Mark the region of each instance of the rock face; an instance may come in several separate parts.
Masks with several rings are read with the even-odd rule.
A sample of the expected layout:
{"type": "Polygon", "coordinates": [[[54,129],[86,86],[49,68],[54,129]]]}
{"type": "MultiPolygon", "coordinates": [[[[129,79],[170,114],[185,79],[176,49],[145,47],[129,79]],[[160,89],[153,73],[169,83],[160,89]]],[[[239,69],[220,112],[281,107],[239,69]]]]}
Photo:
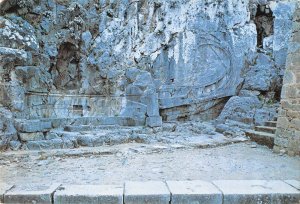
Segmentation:
{"type": "Polygon", "coordinates": [[[1,109],[0,107],[0,150],[6,149],[11,139],[17,139],[17,132],[14,126],[13,121],[13,116],[11,112],[7,109],[2,107],[1,109]]]}
{"type": "MultiPolygon", "coordinates": [[[[228,98],[243,92],[257,92],[257,97],[279,92],[281,76],[284,68],[287,45],[285,38],[291,34],[292,14],[297,5],[292,2],[233,0],[218,1],[208,0],[180,0],[164,1],[160,0],[136,1],[50,0],[31,0],[13,1],[3,0],[0,4],[0,49],[0,105],[11,112],[19,133],[26,133],[17,126],[21,121],[24,126],[41,121],[51,123],[50,128],[38,130],[38,138],[53,128],[63,127],[76,118],[85,118],[90,121],[98,121],[100,116],[104,124],[162,126],[162,121],[202,119],[206,120],[216,118],[222,110],[228,98]]],[[[31,140],[28,135],[22,134],[27,141],[31,140]]]]}
{"type": "Polygon", "coordinates": [[[295,154],[300,155],[300,74],[299,70],[300,58],[300,33],[299,29],[300,25],[300,9],[298,8],[293,16],[295,16],[293,24],[293,33],[290,39],[290,46],[288,51],[287,64],[284,77],[281,98],[281,103],[280,105],[276,133],[274,150],[278,152],[282,150],[287,152],[288,154],[293,155],[295,154]]]}
{"type": "Polygon", "coordinates": [[[245,123],[252,124],[254,123],[254,117],[256,110],[257,109],[261,107],[262,105],[258,98],[256,97],[245,97],[233,96],[235,97],[231,97],[225,106],[222,112],[218,118],[218,119],[223,121],[228,119],[245,123]]]}

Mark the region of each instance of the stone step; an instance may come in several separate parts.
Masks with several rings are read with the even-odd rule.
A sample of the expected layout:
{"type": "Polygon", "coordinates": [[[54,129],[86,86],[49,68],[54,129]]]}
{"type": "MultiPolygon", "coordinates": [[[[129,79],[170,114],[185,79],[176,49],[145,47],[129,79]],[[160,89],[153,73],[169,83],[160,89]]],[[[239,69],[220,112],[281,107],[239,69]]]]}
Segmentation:
{"type": "Polygon", "coordinates": [[[74,125],[92,125],[96,126],[107,125],[111,125],[130,126],[141,126],[145,125],[145,120],[141,120],[135,119],[128,117],[117,116],[113,116],[111,117],[80,117],[73,120],[71,124],[74,125]]]}
{"type": "Polygon", "coordinates": [[[266,123],[265,121],[265,126],[274,127],[276,127],[277,123],[277,121],[267,121],[266,123]]]}
{"type": "Polygon", "coordinates": [[[27,120],[23,119],[25,120],[16,120],[15,123],[16,128],[18,131],[19,132],[29,133],[40,132],[44,132],[50,130],[52,127],[52,125],[50,121],[32,120],[27,120]]]}
{"type": "Polygon", "coordinates": [[[87,132],[85,131],[91,132],[98,131],[99,133],[99,130],[105,131],[106,130],[110,131],[125,130],[137,131],[141,130],[144,126],[124,126],[120,125],[116,124],[118,125],[67,125],[62,129],[66,132],[87,132]]]}
{"type": "Polygon", "coordinates": [[[114,145],[132,142],[133,141],[139,143],[148,143],[151,139],[144,131],[141,127],[122,127],[119,129],[114,129],[108,130],[82,131],[74,132],[64,131],[60,129],[53,130],[45,135],[45,139],[39,138],[23,141],[22,146],[23,149],[34,150],[63,149],[82,147],[97,147],[105,145],[114,145]]]}
{"type": "Polygon", "coordinates": [[[89,131],[104,130],[110,130],[114,129],[118,127],[119,127],[121,126],[111,125],[101,125],[97,126],[89,125],[68,125],[64,127],[64,131],[71,132],[89,131]]]}
{"type": "Polygon", "coordinates": [[[268,133],[275,134],[276,130],[276,127],[262,126],[256,126],[255,129],[257,131],[264,132],[268,133]]]}
{"type": "Polygon", "coordinates": [[[145,119],[137,119],[129,117],[115,116],[111,116],[113,117],[106,116],[108,117],[88,117],[66,118],[50,118],[28,119],[19,119],[15,121],[17,129],[20,132],[25,132],[29,133],[36,132],[45,132],[51,130],[49,129],[62,128],[68,125],[90,125],[94,126],[107,125],[132,126],[144,126],[145,124],[145,119]]]}
{"type": "Polygon", "coordinates": [[[76,147],[76,143],[75,139],[73,140],[68,139],[56,138],[57,139],[45,140],[38,140],[28,141],[24,143],[23,142],[22,148],[29,150],[42,150],[59,149],[65,149],[74,148],[76,147]]]}
{"type": "Polygon", "coordinates": [[[268,146],[269,148],[273,148],[274,144],[274,139],[275,135],[273,134],[268,133],[264,132],[261,132],[253,130],[248,130],[247,132],[246,130],[246,135],[253,141],[257,142],[259,144],[268,146]]]}

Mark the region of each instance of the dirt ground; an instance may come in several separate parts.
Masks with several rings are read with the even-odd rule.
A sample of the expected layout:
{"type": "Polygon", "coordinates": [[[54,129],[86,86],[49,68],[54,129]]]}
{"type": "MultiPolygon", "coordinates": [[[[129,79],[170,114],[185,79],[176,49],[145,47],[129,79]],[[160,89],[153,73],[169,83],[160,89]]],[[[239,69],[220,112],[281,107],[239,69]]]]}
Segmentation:
{"type": "Polygon", "coordinates": [[[300,158],[296,157],[282,156],[275,154],[268,148],[248,142],[243,142],[224,146],[205,149],[201,148],[189,147],[175,144],[168,146],[161,144],[153,144],[149,145],[134,143],[93,148],[83,148],[68,150],[53,150],[45,152],[35,151],[31,151],[5,152],[0,155],[0,182],[11,184],[47,183],[90,184],[119,184],[127,180],[137,181],[154,180],[188,180],[199,179],[203,180],[226,179],[296,179],[300,180],[300,158]]]}

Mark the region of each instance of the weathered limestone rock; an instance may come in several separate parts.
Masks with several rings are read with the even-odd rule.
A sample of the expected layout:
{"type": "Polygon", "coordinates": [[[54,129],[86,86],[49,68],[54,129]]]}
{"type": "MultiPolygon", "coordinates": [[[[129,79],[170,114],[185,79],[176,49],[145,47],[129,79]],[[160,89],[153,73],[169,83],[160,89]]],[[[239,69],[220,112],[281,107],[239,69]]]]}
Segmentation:
{"type": "MultiPolygon", "coordinates": [[[[91,123],[114,125],[146,125],[152,127],[162,126],[162,121],[213,120],[222,112],[220,117],[251,123],[261,123],[265,118],[272,117],[263,106],[253,98],[265,96],[270,92],[279,92],[281,78],[280,73],[283,69],[288,45],[286,40],[291,34],[292,13],[296,7],[292,1],[277,2],[271,1],[233,0],[217,1],[189,0],[167,1],[156,0],[142,1],[103,1],[95,2],[91,0],[77,1],[66,0],[52,1],[42,0],[38,1],[28,0],[13,1],[1,0],[0,8],[0,103],[12,112],[17,131],[21,133],[47,132],[52,128],[61,128],[67,125],[76,125],[83,121],[87,126],[91,123]],[[254,99],[241,98],[239,102],[228,105],[236,99],[230,99],[223,112],[222,110],[228,98],[240,92],[254,99]],[[243,104],[239,111],[232,106],[243,104]],[[247,108],[251,103],[253,108],[247,108]]],[[[42,145],[48,146],[48,142],[53,141],[57,147],[59,138],[46,136],[46,141],[27,141],[25,145],[35,147],[42,145]]],[[[288,94],[298,93],[294,87],[288,94]]],[[[5,140],[6,147],[10,140],[5,140]]]]}
{"type": "Polygon", "coordinates": [[[254,66],[250,67],[249,71],[246,74],[245,81],[243,87],[244,89],[260,91],[267,91],[271,90],[272,86],[274,82],[273,82],[276,76],[276,71],[275,66],[271,58],[265,54],[261,53],[259,53],[256,59],[256,63],[254,66]]]}
{"type": "Polygon", "coordinates": [[[222,133],[224,135],[228,137],[234,137],[241,136],[245,135],[245,130],[252,128],[251,127],[251,125],[243,123],[244,122],[238,122],[233,120],[225,119],[227,120],[223,121],[216,125],[216,132],[222,133]]]}
{"type": "Polygon", "coordinates": [[[1,35],[0,41],[0,45],[3,47],[7,47],[15,49],[23,49],[27,51],[37,51],[39,47],[39,45],[34,33],[35,31],[33,27],[26,21],[20,17],[14,16],[12,16],[7,19],[2,17],[0,17],[0,37],[1,35]]]}
{"type": "Polygon", "coordinates": [[[265,125],[263,124],[267,121],[273,121],[277,115],[277,110],[278,106],[277,105],[279,104],[269,104],[271,105],[266,105],[261,108],[257,109],[256,108],[254,119],[254,124],[257,125],[265,125]]]}
{"type": "Polygon", "coordinates": [[[11,112],[7,109],[0,106],[0,150],[4,150],[7,149],[8,145],[11,140],[16,140],[17,138],[17,132],[13,124],[13,116],[11,112]]]}
{"type": "Polygon", "coordinates": [[[22,144],[20,141],[16,140],[14,141],[10,141],[9,144],[9,148],[12,150],[19,150],[21,148],[22,144]]]}
{"type": "Polygon", "coordinates": [[[33,1],[31,0],[2,0],[0,3],[1,8],[0,10],[0,14],[2,14],[6,11],[10,10],[11,9],[16,9],[19,14],[22,14],[27,13],[29,8],[32,8],[33,4],[33,1]]]}
{"type": "Polygon", "coordinates": [[[227,103],[226,104],[222,112],[218,118],[219,121],[224,121],[227,119],[233,120],[250,124],[253,124],[255,111],[256,109],[261,107],[262,105],[258,98],[256,97],[242,97],[234,96],[236,97],[231,97],[227,103]]]}
{"type": "Polygon", "coordinates": [[[275,16],[274,25],[274,32],[275,34],[273,38],[273,53],[275,61],[276,66],[280,68],[281,74],[283,76],[286,64],[286,60],[288,52],[289,40],[291,36],[293,28],[293,12],[294,14],[296,7],[297,9],[297,1],[281,1],[277,3],[271,2],[270,6],[273,12],[274,18],[275,16]]]}
{"type": "Polygon", "coordinates": [[[47,93],[49,89],[50,90],[52,86],[52,82],[51,75],[42,67],[29,66],[25,66],[23,67],[16,67],[15,70],[18,80],[22,81],[25,84],[27,93],[28,92],[34,92],[47,93]]]}

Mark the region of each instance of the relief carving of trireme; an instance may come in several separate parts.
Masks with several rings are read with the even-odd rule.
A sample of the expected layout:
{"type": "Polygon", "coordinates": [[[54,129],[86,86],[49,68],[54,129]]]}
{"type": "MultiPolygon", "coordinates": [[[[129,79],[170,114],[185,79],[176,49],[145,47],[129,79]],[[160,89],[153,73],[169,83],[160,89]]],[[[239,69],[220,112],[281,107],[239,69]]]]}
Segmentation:
{"type": "Polygon", "coordinates": [[[40,122],[35,132],[46,132],[53,128],[61,128],[70,124],[96,124],[134,126],[138,125],[154,127],[161,126],[163,121],[209,120],[217,117],[230,97],[242,93],[257,97],[261,94],[274,96],[280,88],[287,47],[283,39],[290,34],[290,25],[291,17],[285,13],[292,13],[295,7],[294,3],[282,1],[227,0],[223,1],[209,0],[135,0],[28,0],[14,1],[2,0],[0,12],[0,88],[1,92],[0,101],[1,113],[6,129],[2,128],[3,135],[2,143],[9,141],[21,132],[31,132],[25,127],[40,122]]]}

